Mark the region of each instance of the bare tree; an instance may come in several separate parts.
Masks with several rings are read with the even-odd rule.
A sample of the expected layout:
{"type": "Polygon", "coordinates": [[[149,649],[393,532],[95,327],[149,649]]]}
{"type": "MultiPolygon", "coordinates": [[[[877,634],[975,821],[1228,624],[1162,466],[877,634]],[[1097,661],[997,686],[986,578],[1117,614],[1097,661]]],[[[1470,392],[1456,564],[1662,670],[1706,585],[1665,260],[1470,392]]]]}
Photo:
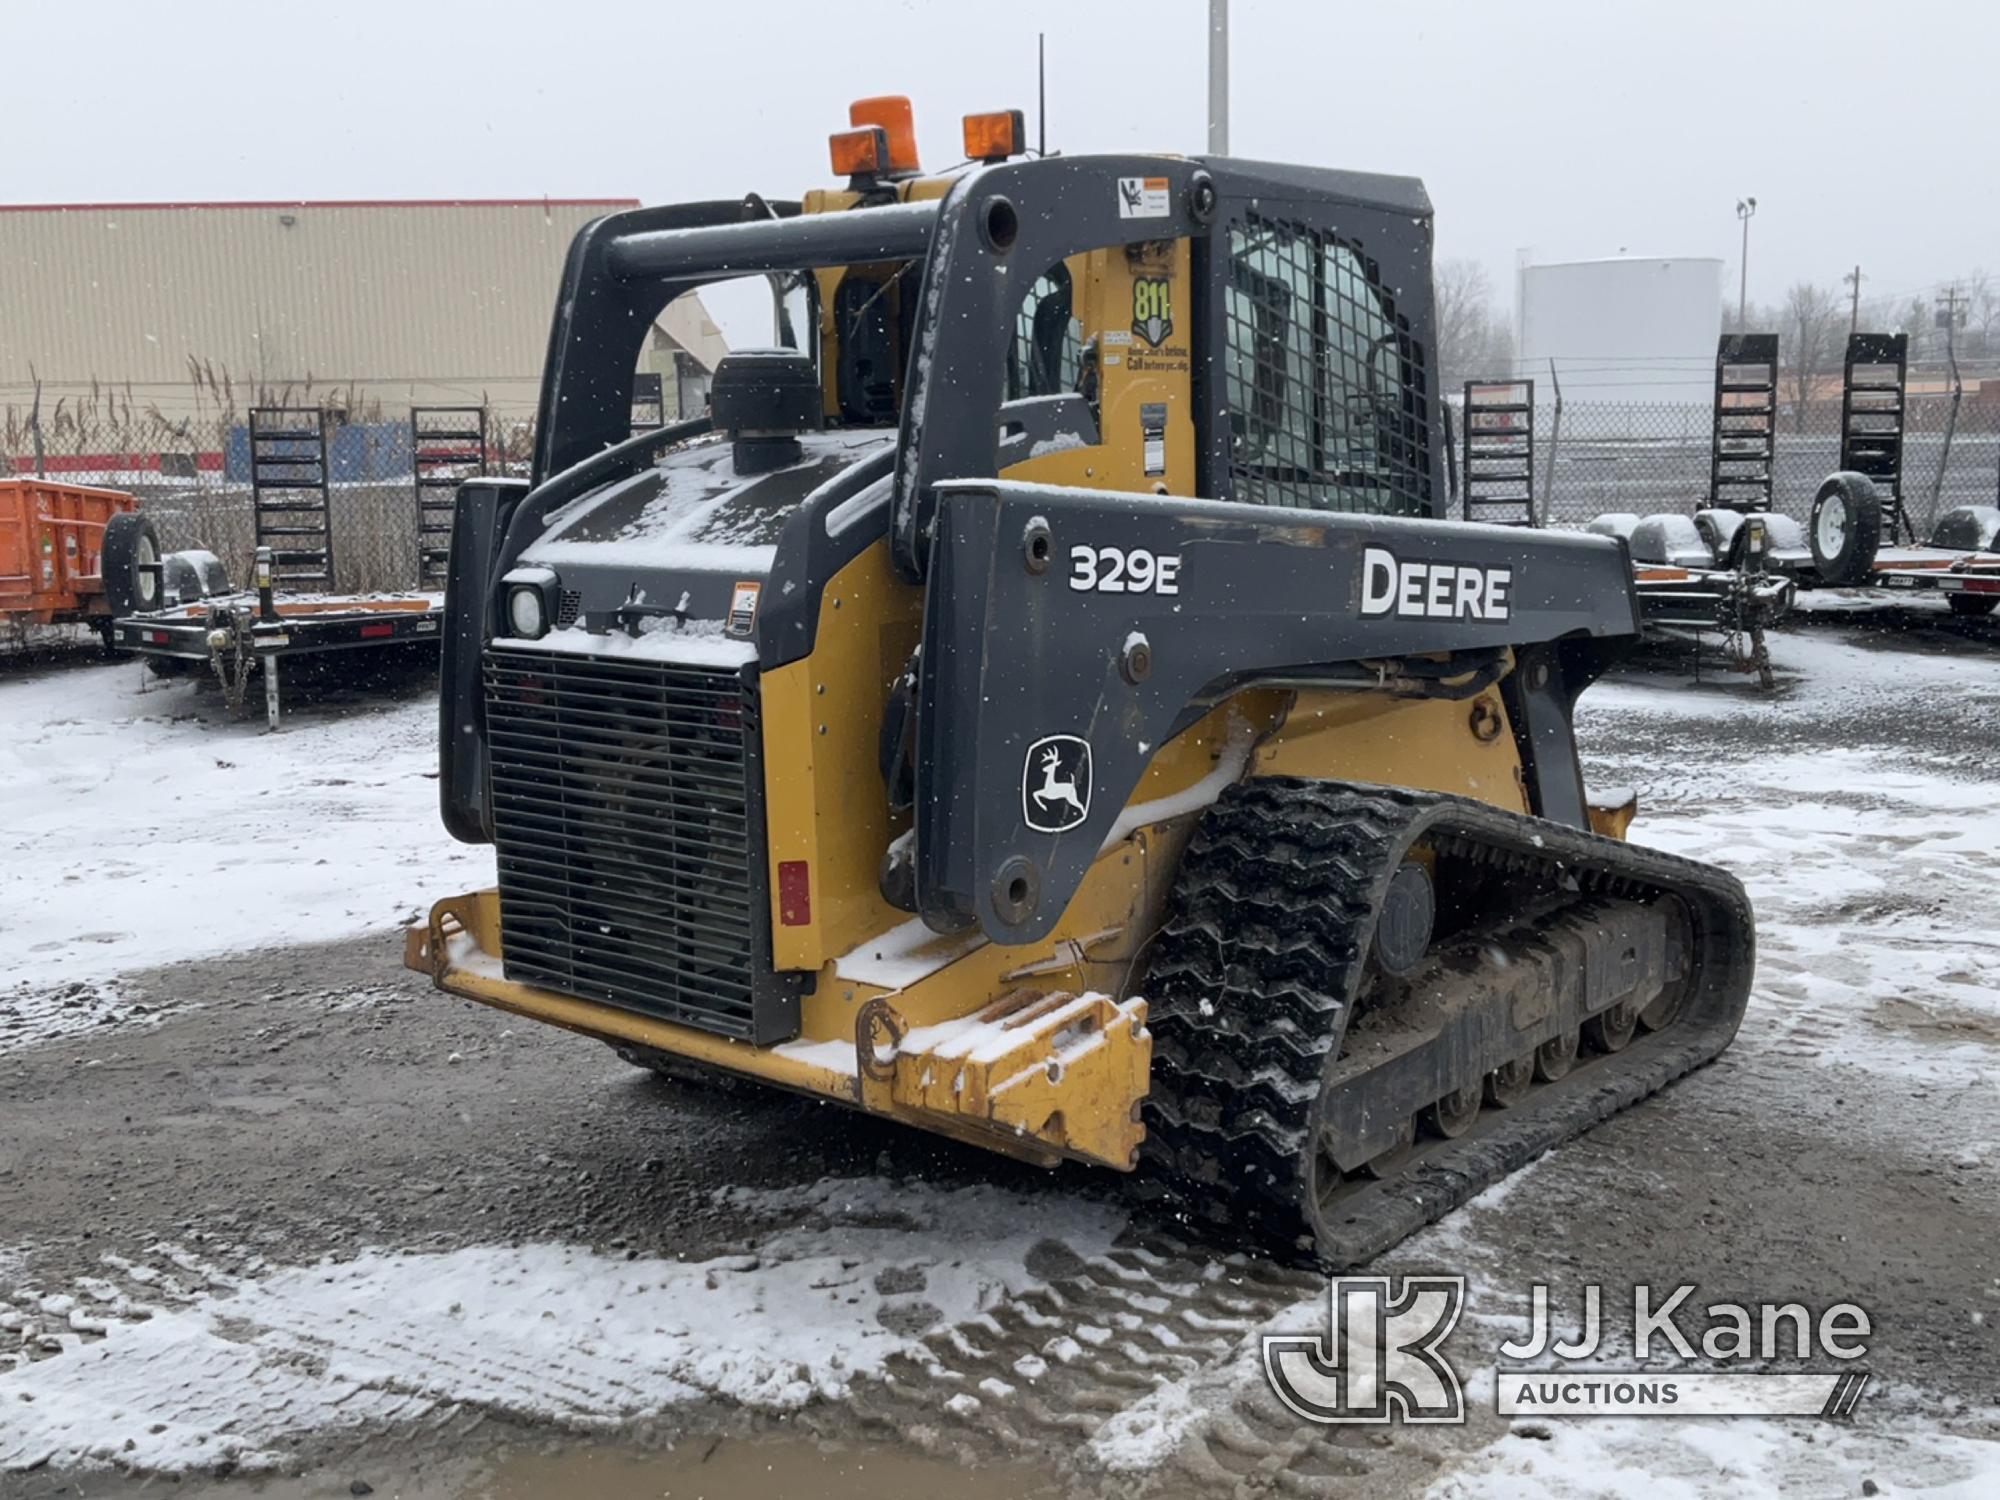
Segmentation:
{"type": "Polygon", "coordinates": [[[1512,332],[1494,308],[1491,286],[1484,267],[1472,259],[1454,258],[1438,262],[1434,269],[1436,342],[1436,365],[1445,394],[1458,390],[1466,379],[1506,376],[1512,370],[1512,332]]]}
{"type": "Polygon", "coordinates": [[[1781,357],[1787,364],[1784,379],[1789,387],[1795,427],[1799,433],[1805,430],[1807,405],[1813,397],[1819,378],[1835,359],[1838,334],[1842,323],[1842,300],[1830,289],[1801,281],[1789,288],[1783,309],[1781,357]]]}
{"type": "Polygon", "coordinates": [[[1897,316],[1895,329],[1908,335],[1907,358],[1914,363],[1923,356],[1932,337],[1933,317],[1930,305],[1923,298],[1912,298],[1897,316]]]}
{"type": "Polygon", "coordinates": [[[1967,320],[1964,326],[1966,333],[1962,352],[1981,357],[1991,357],[2000,338],[2000,286],[1992,275],[1982,269],[1975,269],[1965,281],[1967,320]]]}

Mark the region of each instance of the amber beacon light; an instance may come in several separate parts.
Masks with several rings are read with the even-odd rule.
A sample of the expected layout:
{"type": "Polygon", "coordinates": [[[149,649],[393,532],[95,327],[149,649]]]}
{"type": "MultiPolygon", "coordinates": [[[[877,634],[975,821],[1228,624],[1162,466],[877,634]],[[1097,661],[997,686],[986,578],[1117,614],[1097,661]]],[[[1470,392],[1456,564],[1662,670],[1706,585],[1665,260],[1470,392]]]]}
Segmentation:
{"type": "Polygon", "coordinates": [[[967,159],[990,163],[1002,161],[1025,152],[1025,127],[1023,111],[1017,109],[966,115],[963,120],[964,148],[967,159]]]}
{"type": "Polygon", "coordinates": [[[888,171],[889,149],[886,133],[876,126],[831,134],[829,140],[832,168],[835,173],[852,178],[873,178],[888,171]]]}
{"type": "Polygon", "coordinates": [[[880,128],[886,136],[888,155],[886,170],[891,175],[915,174],[920,171],[911,101],[907,96],[885,95],[856,100],[850,107],[850,125],[857,129],[871,126],[880,128]]]}

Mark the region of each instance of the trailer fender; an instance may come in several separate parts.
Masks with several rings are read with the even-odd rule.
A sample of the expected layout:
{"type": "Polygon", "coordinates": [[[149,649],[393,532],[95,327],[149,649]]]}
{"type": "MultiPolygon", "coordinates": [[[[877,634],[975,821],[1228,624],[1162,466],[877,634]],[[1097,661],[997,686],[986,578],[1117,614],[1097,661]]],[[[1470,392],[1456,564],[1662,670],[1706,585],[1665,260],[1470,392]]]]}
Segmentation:
{"type": "Polygon", "coordinates": [[[1968,506],[1953,507],[1941,517],[1932,533],[1931,546],[1962,551],[1989,552],[2000,551],[2000,506],[1968,506]]]}

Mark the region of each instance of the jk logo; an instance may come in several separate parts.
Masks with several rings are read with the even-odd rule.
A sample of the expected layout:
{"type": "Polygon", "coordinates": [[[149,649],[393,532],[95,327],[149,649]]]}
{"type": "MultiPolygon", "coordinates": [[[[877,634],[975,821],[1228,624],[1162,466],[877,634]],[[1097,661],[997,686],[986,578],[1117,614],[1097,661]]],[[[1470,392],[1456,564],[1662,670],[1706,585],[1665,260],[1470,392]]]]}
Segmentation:
{"type": "Polygon", "coordinates": [[[1465,1296],[1464,1277],[1404,1277],[1399,1295],[1392,1295],[1389,1277],[1335,1277],[1330,1282],[1328,1328],[1324,1334],[1266,1335],[1261,1342],[1265,1375],[1275,1395],[1297,1416],[1316,1423],[1461,1423],[1465,1407],[1457,1375],[1436,1351],[1460,1318],[1465,1296]]]}

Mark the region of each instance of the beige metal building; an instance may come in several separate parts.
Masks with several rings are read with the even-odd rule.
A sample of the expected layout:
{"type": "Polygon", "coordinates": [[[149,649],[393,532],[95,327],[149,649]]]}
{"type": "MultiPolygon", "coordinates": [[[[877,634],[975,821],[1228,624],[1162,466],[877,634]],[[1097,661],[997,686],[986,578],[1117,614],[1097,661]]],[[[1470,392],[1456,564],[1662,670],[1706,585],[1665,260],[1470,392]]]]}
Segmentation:
{"type": "MultiPolygon", "coordinates": [[[[22,456],[35,376],[41,378],[41,422],[49,451],[72,457],[122,443],[151,446],[144,431],[191,418],[199,435],[258,401],[324,405],[357,421],[405,418],[411,404],[487,404],[498,422],[518,424],[532,415],[562,260],[575,232],[591,219],[635,204],[629,199],[537,199],[496,201],[283,202],[0,206],[0,455],[22,456]]],[[[641,364],[664,375],[665,416],[674,416],[680,392],[699,391],[725,345],[699,301],[685,297],[670,309],[641,364]]]]}

